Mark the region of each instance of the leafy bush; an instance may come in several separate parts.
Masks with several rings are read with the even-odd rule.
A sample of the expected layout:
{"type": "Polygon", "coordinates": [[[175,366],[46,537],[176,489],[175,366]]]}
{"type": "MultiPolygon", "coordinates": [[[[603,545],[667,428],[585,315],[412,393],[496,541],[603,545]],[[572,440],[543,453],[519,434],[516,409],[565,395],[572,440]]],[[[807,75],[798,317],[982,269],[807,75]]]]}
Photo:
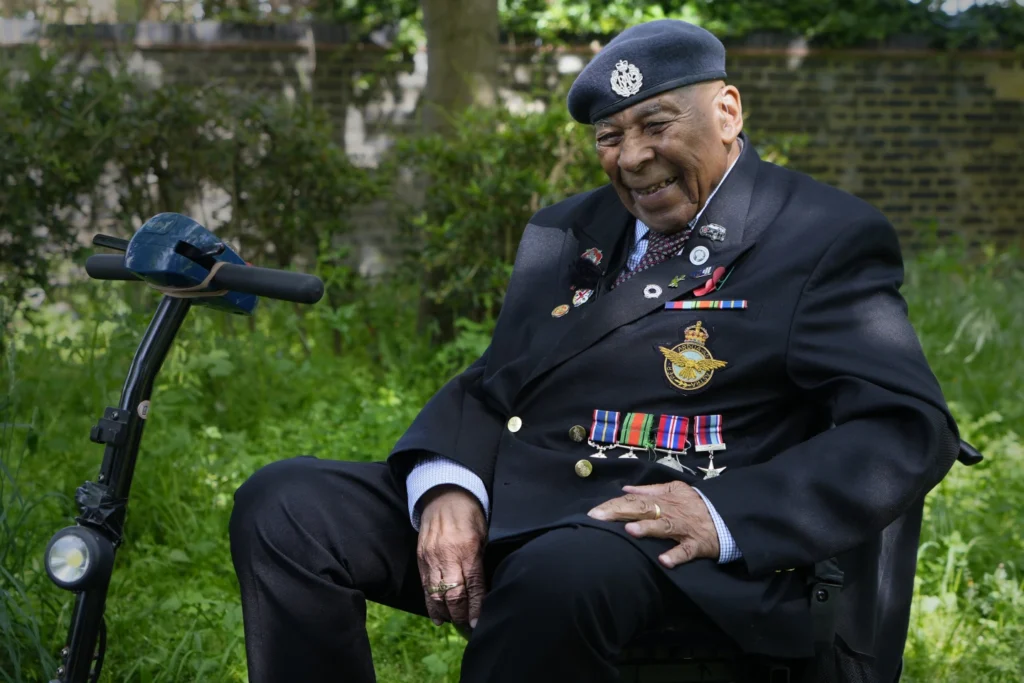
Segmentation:
{"type": "Polygon", "coordinates": [[[563,106],[552,106],[537,114],[521,115],[502,110],[471,109],[455,120],[452,136],[434,135],[401,140],[396,147],[396,158],[428,182],[423,201],[410,209],[411,213],[403,227],[410,247],[406,254],[405,273],[426,273],[423,295],[429,308],[428,319],[440,321],[442,338],[452,339],[454,321],[460,317],[480,321],[496,316],[523,230],[531,215],[543,206],[607,182],[592,152],[588,129],[573,122],[563,106]]]}
{"type": "Polygon", "coordinates": [[[237,245],[241,244],[249,261],[289,265],[298,254],[310,261],[334,251],[334,238],[349,230],[348,215],[357,204],[375,199],[381,186],[370,171],[353,166],[337,143],[326,116],[303,96],[295,100],[234,91],[215,82],[198,89],[180,85],[153,86],[112,60],[105,65],[70,52],[57,51],[50,55],[29,51],[15,72],[0,73],[14,87],[0,91],[0,138],[0,178],[9,190],[0,204],[0,222],[9,238],[0,240],[0,297],[17,306],[26,286],[47,287],[50,278],[49,265],[80,244],[79,236],[101,230],[129,235],[149,217],[163,211],[189,212],[191,205],[211,207],[195,217],[237,245]]]}
{"type": "Polygon", "coordinates": [[[0,182],[3,188],[0,210],[0,322],[4,321],[3,302],[18,303],[27,287],[46,287],[49,277],[49,265],[56,259],[74,251],[79,226],[95,220],[86,200],[98,188],[105,170],[105,149],[115,142],[118,95],[126,86],[126,79],[106,72],[93,72],[82,77],[72,71],[58,69],[56,59],[46,59],[31,52],[25,55],[23,73],[0,73],[0,140],[0,182]]]}
{"type": "Polygon", "coordinates": [[[640,3],[629,0],[500,0],[502,22],[506,30],[523,38],[538,37],[554,43],[578,43],[592,38],[605,39],[636,23],[663,18],[678,18],[703,26],[724,38],[740,38],[756,33],[771,33],[804,38],[816,46],[839,47],[861,46],[909,35],[924,39],[932,48],[950,48],[1000,45],[1009,48],[1017,47],[1024,38],[1024,9],[1018,0],[1010,0],[974,5],[952,16],[945,14],[942,0],[801,0],[786,2],[775,0],[667,0],[640,3]]]}

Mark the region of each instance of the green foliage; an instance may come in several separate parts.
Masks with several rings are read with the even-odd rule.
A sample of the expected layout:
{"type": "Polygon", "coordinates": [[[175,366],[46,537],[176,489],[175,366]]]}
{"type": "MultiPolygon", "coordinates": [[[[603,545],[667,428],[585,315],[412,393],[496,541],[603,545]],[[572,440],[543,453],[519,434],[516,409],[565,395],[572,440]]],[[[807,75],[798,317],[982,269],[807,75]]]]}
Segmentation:
{"type": "Polygon", "coordinates": [[[941,10],[942,1],[870,0],[665,0],[658,2],[639,2],[635,0],[499,0],[503,25],[510,33],[525,37],[537,36],[549,42],[572,43],[611,36],[636,23],[663,18],[683,19],[706,27],[721,37],[739,38],[754,33],[775,33],[808,39],[813,45],[829,47],[859,46],[907,35],[923,38],[933,47],[971,47],[998,44],[1016,48],[1024,37],[1024,9],[1018,0],[1012,0],[971,7],[952,17],[941,10]]]}
{"type": "Polygon", "coordinates": [[[75,250],[78,226],[91,220],[87,199],[99,184],[105,169],[104,151],[113,144],[117,131],[111,124],[117,119],[117,93],[125,87],[123,78],[104,72],[93,72],[82,77],[72,71],[58,69],[56,60],[29,53],[24,59],[24,74],[0,73],[0,131],[0,222],[4,231],[0,243],[0,323],[3,319],[3,300],[18,302],[27,287],[44,287],[48,282],[51,261],[75,250]]]}
{"type": "MultiPolygon", "coordinates": [[[[202,309],[192,311],[157,381],[132,494],[125,545],[119,553],[107,613],[110,633],[106,679],[133,682],[245,681],[240,605],[225,532],[233,490],[261,465],[301,453],[348,460],[381,460],[433,390],[481,352],[491,325],[463,322],[456,340],[434,351],[415,329],[415,295],[399,281],[362,288],[343,316],[322,305],[299,311],[293,306],[266,301],[252,322],[202,309]],[[333,335],[339,334],[347,351],[342,363],[332,352],[333,335]]],[[[1024,636],[1024,542],[1017,503],[1024,494],[1024,402],[1020,401],[1024,362],[1018,342],[1024,332],[1023,273],[1018,255],[989,253],[980,260],[955,250],[936,250],[910,264],[905,293],[925,350],[967,438],[984,450],[986,462],[969,470],[958,465],[929,497],[923,529],[914,610],[907,650],[907,681],[1015,683],[1022,675],[1018,646],[1024,636]]],[[[102,449],[86,442],[89,427],[105,405],[115,402],[132,353],[157,297],[147,292],[145,310],[137,311],[123,301],[132,284],[91,282],[58,289],[30,321],[19,317],[3,370],[0,426],[0,682],[38,681],[51,671],[69,619],[70,597],[50,585],[39,563],[49,535],[72,520],[74,487],[97,473],[102,449]]],[[[368,626],[381,682],[457,681],[463,642],[450,628],[436,629],[427,620],[371,605],[368,626]]]]}
{"type": "Polygon", "coordinates": [[[473,109],[456,118],[451,136],[434,135],[399,141],[395,157],[429,181],[424,200],[413,212],[405,226],[410,246],[403,269],[408,273],[430,273],[423,295],[436,306],[434,315],[446,315],[452,320],[462,317],[480,321],[496,315],[524,227],[535,211],[567,196],[601,185],[605,180],[593,153],[589,130],[572,121],[563,106],[551,106],[542,113],[522,116],[503,110],[492,111],[473,109]]]}
{"type": "Polygon", "coordinates": [[[0,176],[8,190],[0,199],[0,221],[13,237],[0,242],[0,297],[17,305],[26,286],[47,287],[54,258],[76,248],[78,235],[100,230],[130,235],[144,220],[161,211],[187,212],[198,200],[218,198],[208,214],[195,216],[243,249],[249,261],[289,265],[297,255],[312,260],[349,228],[347,217],[355,204],[374,199],[381,187],[370,171],[354,166],[336,142],[326,115],[301,96],[294,99],[238,92],[216,82],[199,89],[173,84],[157,88],[113,62],[80,68],[81,54],[55,52],[48,56],[29,52],[17,72],[4,75],[15,86],[1,92],[0,136],[12,143],[0,146],[0,176]]]}

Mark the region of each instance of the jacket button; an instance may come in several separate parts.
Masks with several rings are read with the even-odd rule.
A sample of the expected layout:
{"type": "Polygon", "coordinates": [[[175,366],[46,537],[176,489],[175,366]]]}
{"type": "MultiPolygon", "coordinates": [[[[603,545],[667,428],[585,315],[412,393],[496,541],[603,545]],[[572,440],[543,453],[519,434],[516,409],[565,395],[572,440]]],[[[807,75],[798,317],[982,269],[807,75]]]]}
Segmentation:
{"type": "Polygon", "coordinates": [[[584,459],[580,459],[575,465],[575,473],[581,478],[586,478],[592,473],[593,469],[592,463],[584,459]]]}
{"type": "Polygon", "coordinates": [[[586,429],[580,425],[574,425],[569,431],[569,435],[571,439],[575,442],[582,442],[587,435],[586,429]]]}
{"type": "Polygon", "coordinates": [[[519,431],[523,425],[521,418],[517,416],[513,416],[508,420],[507,425],[509,431],[514,433],[519,431]]]}

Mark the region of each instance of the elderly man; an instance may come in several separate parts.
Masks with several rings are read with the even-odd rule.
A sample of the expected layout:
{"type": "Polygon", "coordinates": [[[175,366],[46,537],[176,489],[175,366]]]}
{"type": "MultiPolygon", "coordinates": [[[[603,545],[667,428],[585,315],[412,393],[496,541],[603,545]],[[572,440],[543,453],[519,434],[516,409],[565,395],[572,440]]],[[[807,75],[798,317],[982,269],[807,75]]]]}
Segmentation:
{"type": "Polygon", "coordinates": [[[481,358],[433,396],[384,464],[298,458],[266,466],[238,491],[231,527],[232,551],[242,593],[251,681],[372,681],[374,676],[365,627],[365,599],[457,624],[470,633],[462,667],[463,682],[618,681],[614,658],[635,635],[671,617],[734,642],[746,652],[799,660],[815,654],[809,579],[815,564],[835,557],[846,578],[833,653],[863,681],[892,681],[897,674],[907,626],[923,497],[949,470],[957,454],[957,431],[910,324],[901,294],[902,262],[895,231],[883,216],[864,202],[803,175],[762,162],[743,131],[740,93],[725,81],[725,48],[710,33],[685,22],[663,20],[631,28],[609,43],[580,74],[567,97],[572,117],[593,127],[596,151],[611,183],[537,212],[526,228],[491,346],[481,358]]]}

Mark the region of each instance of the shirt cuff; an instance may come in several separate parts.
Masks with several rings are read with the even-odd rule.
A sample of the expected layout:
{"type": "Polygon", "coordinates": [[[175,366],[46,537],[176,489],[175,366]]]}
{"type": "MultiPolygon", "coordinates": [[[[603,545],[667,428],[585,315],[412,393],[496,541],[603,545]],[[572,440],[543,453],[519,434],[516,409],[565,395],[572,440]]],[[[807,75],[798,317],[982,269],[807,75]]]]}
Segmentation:
{"type": "Polygon", "coordinates": [[[694,490],[698,493],[705,504],[713,521],[718,537],[720,548],[720,552],[718,563],[722,564],[738,560],[742,558],[742,554],[735,540],[724,521],[718,513],[713,505],[708,499],[700,490],[695,488],[694,490]]]}
{"type": "Polygon", "coordinates": [[[419,532],[421,511],[418,504],[423,495],[436,486],[445,485],[459,486],[474,495],[480,503],[485,514],[485,518],[489,518],[489,497],[483,482],[475,473],[451,459],[440,456],[429,456],[420,460],[407,476],[406,483],[410,520],[414,529],[419,532]]]}

